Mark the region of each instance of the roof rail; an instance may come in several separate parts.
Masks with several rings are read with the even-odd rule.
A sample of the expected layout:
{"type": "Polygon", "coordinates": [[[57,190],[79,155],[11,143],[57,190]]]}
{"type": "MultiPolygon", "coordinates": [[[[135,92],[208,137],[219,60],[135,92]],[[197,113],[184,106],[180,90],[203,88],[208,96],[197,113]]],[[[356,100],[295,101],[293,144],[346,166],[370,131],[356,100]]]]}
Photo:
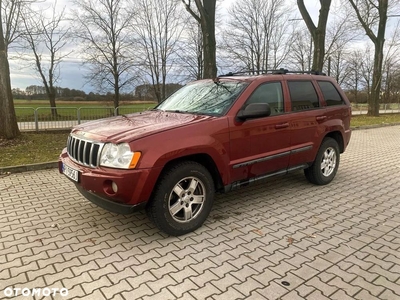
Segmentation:
{"type": "Polygon", "coordinates": [[[233,76],[247,74],[255,76],[257,75],[274,74],[286,74],[290,73],[295,74],[306,74],[317,75],[321,75],[325,76],[326,74],[322,72],[313,70],[309,71],[289,71],[288,69],[280,68],[281,69],[265,70],[251,70],[236,72],[230,72],[226,74],[220,75],[217,77],[233,76]]]}
{"type": "Polygon", "coordinates": [[[305,74],[317,75],[321,75],[326,76],[326,73],[320,71],[313,70],[309,71],[289,71],[285,73],[290,73],[305,74]]]}
{"type": "Polygon", "coordinates": [[[274,70],[249,70],[237,72],[230,72],[226,74],[219,75],[218,77],[231,76],[246,74],[257,76],[255,75],[261,75],[270,73],[275,74],[284,74],[285,69],[281,68],[282,69],[274,70]]]}

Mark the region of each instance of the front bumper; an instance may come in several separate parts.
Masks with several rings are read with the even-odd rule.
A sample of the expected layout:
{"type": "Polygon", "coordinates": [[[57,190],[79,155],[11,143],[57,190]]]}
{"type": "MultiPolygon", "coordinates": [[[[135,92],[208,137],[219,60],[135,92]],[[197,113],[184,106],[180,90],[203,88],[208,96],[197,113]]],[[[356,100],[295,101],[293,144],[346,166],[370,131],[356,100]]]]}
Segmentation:
{"type": "Polygon", "coordinates": [[[111,200],[102,197],[93,193],[89,192],[85,190],[78,184],[76,184],[76,186],[79,192],[87,199],[94,204],[107,210],[111,212],[117,213],[120,214],[129,214],[141,209],[144,208],[147,202],[142,202],[136,205],[132,205],[115,202],[111,200]]]}
{"type": "Polygon", "coordinates": [[[102,167],[96,168],[91,168],[80,165],[71,160],[64,149],[59,158],[59,172],[62,173],[65,165],[77,171],[78,175],[77,181],[72,180],[81,194],[95,204],[110,211],[125,214],[130,213],[145,205],[151,195],[153,188],[161,169],[141,169],[127,170],[107,168],[102,167]],[[113,185],[117,187],[116,191],[112,187],[113,185]]]}

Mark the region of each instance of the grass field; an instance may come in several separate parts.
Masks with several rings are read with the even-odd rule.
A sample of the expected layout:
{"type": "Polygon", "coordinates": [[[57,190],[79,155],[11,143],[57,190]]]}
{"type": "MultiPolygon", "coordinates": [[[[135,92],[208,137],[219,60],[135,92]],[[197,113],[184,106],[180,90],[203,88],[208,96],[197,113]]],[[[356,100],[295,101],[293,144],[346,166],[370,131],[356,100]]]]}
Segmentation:
{"type": "Polygon", "coordinates": [[[0,167],[14,166],[30,164],[53,161],[56,161],[63,148],[66,147],[67,139],[70,130],[66,131],[51,132],[29,133],[22,133],[17,139],[11,140],[4,140],[0,139],[0,146],[2,155],[0,155],[0,167]]]}
{"type": "MultiPolygon", "coordinates": [[[[78,116],[82,120],[90,120],[108,117],[114,115],[114,108],[112,102],[104,102],[62,101],[57,102],[57,117],[53,118],[48,100],[15,100],[14,104],[18,122],[34,121],[35,110],[39,121],[62,120],[77,120],[78,116]]],[[[142,111],[153,108],[157,103],[152,102],[122,102],[118,109],[119,114],[125,114],[142,111]]]]}
{"type": "Polygon", "coordinates": [[[400,124],[400,114],[398,113],[395,113],[391,114],[382,114],[378,117],[373,117],[365,115],[362,115],[352,116],[351,123],[351,128],[355,128],[363,126],[380,125],[391,124],[400,124]]]}

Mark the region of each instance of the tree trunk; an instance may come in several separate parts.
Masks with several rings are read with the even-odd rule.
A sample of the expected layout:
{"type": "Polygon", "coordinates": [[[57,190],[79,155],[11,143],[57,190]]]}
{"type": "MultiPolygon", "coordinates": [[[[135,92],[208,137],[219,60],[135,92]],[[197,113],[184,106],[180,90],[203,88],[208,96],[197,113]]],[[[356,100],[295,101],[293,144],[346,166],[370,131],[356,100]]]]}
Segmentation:
{"type": "Polygon", "coordinates": [[[55,98],[56,100],[56,95],[54,91],[49,95],[49,98],[51,109],[52,118],[55,119],[59,116],[58,115],[56,107],[56,103],[55,98]]]}
{"type": "Polygon", "coordinates": [[[115,95],[114,96],[114,108],[117,108],[119,106],[120,98],[119,82],[118,78],[115,79],[114,91],[115,95]]]}
{"type": "Polygon", "coordinates": [[[203,64],[204,68],[203,73],[203,78],[214,78],[217,76],[216,57],[216,51],[215,28],[215,22],[216,0],[195,0],[196,6],[199,13],[198,15],[191,9],[190,4],[190,0],[187,4],[184,0],[182,0],[187,10],[195,19],[200,25],[202,33],[203,49],[203,57],[204,59],[203,64]]]}
{"type": "Polygon", "coordinates": [[[10,77],[10,71],[7,56],[6,46],[4,40],[4,36],[2,27],[2,23],[1,12],[0,13],[0,78],[0,137],[11,139],[16,138],[20,133],[16,117],[12,95],[10,77]]]}
{"type": "Polygon", "coordinates": [[[59,116],[58,115],[56,107],[56,100],[55,102],[56,97],[55,90],[53,86],[51,85],[49,86],[44,76],[41,73],[47,96],[49,100],[51,109],[51,115],[53,119],[55,119],[59,116]]]}
{"type": "Polygon", "coordinates": [[[330,4],[331,6],[331,0],[320,0],[321,7],[319,13],[318,26],[315,25],[308,12],[304,4],[304,0],[297,0],[298,7],[302,16],[311,35],[313,40],[314,48],[313,61],[312,66],[312,70],[317,71],[322,71],[323,67],[325,52],[325,39],[327,22],[329,14],[330,4]]]}
{"type": "Polygon", "coordinates": [[[375,48],[374,57],[374,62],[372,82],[371,90],[369,94],[368,101],[368,116],[379,116],[380,94],[381,90],[383,58],[383,50],[385,39],[386,24],[387,20],[388,4],[388,0],[380,0],[378,6],[369,1],[366,2],[367,6],[368,13],[375,8],[379,16],[378,31],[376,35],[367,20],[369,19],[365,20],[360,12],[359,3],[349,0],[350,3],[356,13],[357,17],[365,31],[366,34],[371,40],[374,44],[375,48]]]}
{"type": "Polygon", "coordinates": [[[379,116],[380,99],[380,95],[382,78],[383,53],[384,40],[378,40],[375,45],[374,64],[374,68],[372,81],[371,96],[368,100],[368,115],[373,116],[379,116]]]}
{"type": "Polygon", "coordinates": [[[314,36],[316,36],[313,38],[314,44],[314,50],[313,57],[312,70],[318,71],[322,71],[324,62],[325,48],[325,33],[323,33],[319,30],[317,29],[314,36]]]}
{"type": "Polygon", "coordinates": [[[204,69],[203,78],[214,78],[217,76],[216,59],[216,51],[215,28],[215,11],[216,1],[203,1],[204,9],[206,13],[202,18],[201,25],[203,38],[204,60],[204,69]]]}

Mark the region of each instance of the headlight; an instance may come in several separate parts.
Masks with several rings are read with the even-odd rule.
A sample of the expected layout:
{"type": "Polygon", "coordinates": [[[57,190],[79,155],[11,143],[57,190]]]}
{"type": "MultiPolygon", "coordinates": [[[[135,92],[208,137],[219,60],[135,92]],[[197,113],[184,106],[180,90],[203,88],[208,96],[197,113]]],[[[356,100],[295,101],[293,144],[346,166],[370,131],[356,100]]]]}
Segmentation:
{"type": "Polygon", "coordinates": [[[131,169],[135,168],[140,157],[142,153],[138,152],[132,152],[130,149],[129,144],[125,143],[117,144],[110,143],[106,143],[103,148],[101,152],[100,161],[100,165],[108,167],[126,169],[131,169]]]}

